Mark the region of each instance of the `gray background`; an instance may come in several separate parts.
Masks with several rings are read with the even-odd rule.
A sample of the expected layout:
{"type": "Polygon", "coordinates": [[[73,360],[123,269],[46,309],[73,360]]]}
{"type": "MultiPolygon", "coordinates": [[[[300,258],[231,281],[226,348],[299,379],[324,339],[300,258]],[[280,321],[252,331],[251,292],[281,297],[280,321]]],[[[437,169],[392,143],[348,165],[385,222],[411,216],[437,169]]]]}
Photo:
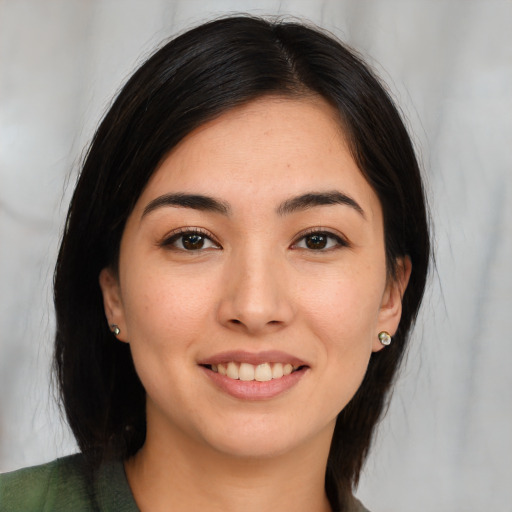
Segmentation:
{"type": "Polygon", "coordinates": [[[118,0],[0,0],[0,471],[43,462],[76,449],[53,401],[49,377],[52,332],[51,275],[66,207],[82,151],[115,91],[158,41],[220,13],[243,11],[262,14],[290,14],[307,18],[327,28],[367,56],[401,105],[424,166],[433,214],[437,252],[437,271],[433,276],[411,350],[388,415],[381,426],[358,492],[367,506],[376,512],[512,511],[512,374],[510,367],[512,292],[512,1],[485,0],[326,0],[264,1],[118,0]]]}

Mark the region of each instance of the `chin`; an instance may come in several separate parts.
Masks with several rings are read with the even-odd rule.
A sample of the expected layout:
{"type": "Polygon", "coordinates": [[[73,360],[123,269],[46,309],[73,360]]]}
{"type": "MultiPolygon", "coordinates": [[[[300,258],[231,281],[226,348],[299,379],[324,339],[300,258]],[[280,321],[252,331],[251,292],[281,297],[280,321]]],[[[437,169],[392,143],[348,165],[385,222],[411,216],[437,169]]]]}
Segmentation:
{"type": "Polygon", "coordinates": [[[281,439],[271,434],[263,436],[250,436],[242,435],[238,436],[232,435],[229,439],[219,440],[214,444],[215,449],[219,452],[225,455],[236,458],[257,459],[264,459],[277,457],[292,451],[296,445],[289,438],[285,439],[281,439]]]}
{"type": "Polygon", "coordinates": [[[288,453],[296,452],[302,448],[318,442],[329,445],[331,440],[334,427],[334,421],[330,424],[316,428],[304,429],[297,428],[297,423],[293,424],[271,420],[271,424],[266,424],[264,418],[257,420],[247,421],[242,424],[232,426],[220,435],[218,431],[207,440],[215,450],[226,455],[239,458],[253,458],[264,459],[282,456],[288,453]]]}

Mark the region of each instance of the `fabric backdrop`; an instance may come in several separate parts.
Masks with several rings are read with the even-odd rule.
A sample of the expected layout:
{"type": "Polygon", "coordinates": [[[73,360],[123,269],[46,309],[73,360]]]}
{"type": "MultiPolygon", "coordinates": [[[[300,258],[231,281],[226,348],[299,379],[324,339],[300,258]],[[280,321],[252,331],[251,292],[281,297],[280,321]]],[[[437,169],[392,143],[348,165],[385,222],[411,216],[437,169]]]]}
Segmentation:
{"type": "Polygon", "coordinates": [[[424,167],[432,207],[437,253],[437,266],[392,405],[381,426],[357,495],[375,512],[480,512],[489,510],[512,511],[512,374],[510,367],[512,292],[512,1],[489,0],[259,0],[208,1],[183,0],[0,0],[0,471],[43,462],[76,449],[53,400],[49,370],[54,324],[51,296],[52,269],[66,207],[81,152],[118,87],[160,40],[219,14],[244,11],[259,14],[289,14],[310,19],[359,49],[384,79],[403,110],[424,167]]]}

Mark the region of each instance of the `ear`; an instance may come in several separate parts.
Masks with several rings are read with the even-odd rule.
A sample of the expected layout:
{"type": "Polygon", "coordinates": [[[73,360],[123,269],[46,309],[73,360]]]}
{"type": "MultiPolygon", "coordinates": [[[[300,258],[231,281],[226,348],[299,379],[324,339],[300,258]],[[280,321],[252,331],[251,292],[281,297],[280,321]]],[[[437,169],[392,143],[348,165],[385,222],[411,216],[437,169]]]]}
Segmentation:
{"type": "Polygon", "coordinates": [[[383,296],[379,313],[377,326],[378,330],[375,334],[373,345],[373,351],[376,352],[384,348],[378,338],[378,333],[382,331],[387,331],[392,337],[398,328],[402,312],[402,299],[408,284],[412,268],[412,264],[409,256],[405,256],[397,260],[397,266],[396,275],[388,278],[388,282],[383,296]]]}
{"type": "Polygon", "coordinates": [[[105,268],[101,270],[99,277],[99,283],[102,291],[105,314],[109,326],[116,325],[120,328],[120,333],[116,336],[120,341],[127,342],[127,328],[125,320],[124,308],[122,302],[118,278],[112,270],[111,268],[105,268]]]}

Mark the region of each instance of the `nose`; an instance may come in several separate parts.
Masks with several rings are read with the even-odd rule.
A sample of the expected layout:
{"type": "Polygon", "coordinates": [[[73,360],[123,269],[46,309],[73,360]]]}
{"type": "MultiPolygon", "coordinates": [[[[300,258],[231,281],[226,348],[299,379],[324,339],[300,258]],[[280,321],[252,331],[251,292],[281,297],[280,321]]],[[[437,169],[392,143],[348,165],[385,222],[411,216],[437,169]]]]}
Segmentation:
{"type": "Polygon", "coordinates": [[[291,298],[292,292],[290,288],[286,270],[278,255],[260,250],[258,254],[247,250],[232,259],[226,267],[223,291],[218,310],[219,321],[225,326],[252,335],[256,335],[277,330],[289,324],[293,318],[294,310],[291,298]]]}

